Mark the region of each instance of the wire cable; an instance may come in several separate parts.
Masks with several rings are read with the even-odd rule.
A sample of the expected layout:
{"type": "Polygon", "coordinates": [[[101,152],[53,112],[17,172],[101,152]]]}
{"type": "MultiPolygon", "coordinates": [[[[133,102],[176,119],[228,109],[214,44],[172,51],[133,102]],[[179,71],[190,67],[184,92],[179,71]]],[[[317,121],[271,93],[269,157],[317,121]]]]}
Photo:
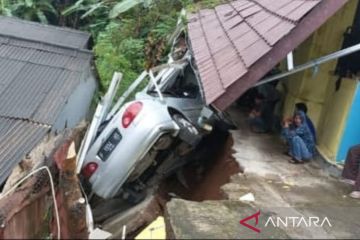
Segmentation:
{"type": "Polygon", "coordinates": [[[46,166],[44,166],[30,172],[29,174],[25,176],[18,182],[6,192],[2,195],[0,196],[0,200],[6,197],[20,185],[29,178],[33,175],[43,170],[46,170],[50,179],[51,188],[53,200],[55,211],[56,218],[57,224],[57,239],[61,239],[60,234],[60,221],[59,217],[58,208],[56,200],[55,190],[53,178],[51,174],[50,169],[46,166]]]}

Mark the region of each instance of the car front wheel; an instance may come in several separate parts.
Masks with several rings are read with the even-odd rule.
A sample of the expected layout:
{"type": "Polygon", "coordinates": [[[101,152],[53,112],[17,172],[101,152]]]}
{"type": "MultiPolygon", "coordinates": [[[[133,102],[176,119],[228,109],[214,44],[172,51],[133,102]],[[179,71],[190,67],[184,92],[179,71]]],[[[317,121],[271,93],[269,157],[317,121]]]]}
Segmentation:
{"type": "Polygon", "coordinates": [[[174,114],[173,117],[173,119],[179,127],[180,129],[178,136],[181,140],[191,145],[192,146],[196,146],[201,139],[201,136],[199,132],[195,126],[189,121],[181,115],[179,114],[174,114]]]}

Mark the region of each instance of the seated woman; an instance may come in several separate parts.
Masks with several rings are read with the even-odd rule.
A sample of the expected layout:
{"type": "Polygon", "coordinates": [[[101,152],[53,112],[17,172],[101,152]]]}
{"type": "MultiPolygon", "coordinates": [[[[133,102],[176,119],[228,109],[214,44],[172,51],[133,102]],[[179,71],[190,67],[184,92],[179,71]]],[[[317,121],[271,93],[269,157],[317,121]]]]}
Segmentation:
{"type": "Polygon", "coordinates": [[[288,153],[292,158],[291,163],[303,163],[304,161],[312,159],[315,151],[315,145],[314,141],[313,136],[307,124],[306,125],[306,120],[305,113],[301,111],[297,111],[294,116],[292,122],[288,121],[284,121],[283,127],[282,134],[286,141],[288,145],[289,149],[288,153]]]}
{"type": "Polygon", "coordinates": [[[344,182],[350,184],[354,186],[354,189],[352,193],[351,191],[350,197],[360,199],[360,145],[355,145],[349,149],[346,159],[344,168],[342,173],[343,181],[344,182]]]}
{"type": "Polygon", "coordinates": [[[317,141],[316,136],[316,132],[315,127],[312,121],[308,116],[307,113],[308,109],[306,104],[302,102],[298,102],[300,103],[296,103],[295,106],[296,111],[303,111],[305,113],[306,121],[307,124],[313,136],[315,144],[317,141]]]}

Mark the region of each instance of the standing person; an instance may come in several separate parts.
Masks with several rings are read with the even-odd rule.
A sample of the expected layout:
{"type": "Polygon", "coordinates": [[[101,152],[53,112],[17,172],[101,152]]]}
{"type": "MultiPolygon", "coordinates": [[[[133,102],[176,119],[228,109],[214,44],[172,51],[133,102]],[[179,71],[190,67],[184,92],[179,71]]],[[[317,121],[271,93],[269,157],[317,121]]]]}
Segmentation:
{"type": "Polygon", "coordinates": [[[313,136],[315,144],[317,142],[316,137],[316,131],[314,125],[312,121],[308,116],[307,113],[308,109],[306,104],[302,102],[295,104],[295,112],[299,111],[303,111],[305,113],[306,121],[307,124],[313,136]]]}
{"type": "Polygon", "coordinates": [[[283,125],[282,135],[285,139],[287,143],[289,148],[288,153],[292,158],[291,163],[303,163],[304,161],[312,159],[315,151],[315,145],[313,137],[306,123],[305,112],[299,111],[294,114],[293,122],[285,121],[283,125]]]}
{"type": "Polygon", "coordinates": [[[346,183],[350,184],[354,186],[354,191],[349,194],[353,198],[360,199],[360,145],[356,145],[352,147],[348,151],[347,155],[344,168],[342,173],[342,177],[345,179],[341,180],[346,183]]]}

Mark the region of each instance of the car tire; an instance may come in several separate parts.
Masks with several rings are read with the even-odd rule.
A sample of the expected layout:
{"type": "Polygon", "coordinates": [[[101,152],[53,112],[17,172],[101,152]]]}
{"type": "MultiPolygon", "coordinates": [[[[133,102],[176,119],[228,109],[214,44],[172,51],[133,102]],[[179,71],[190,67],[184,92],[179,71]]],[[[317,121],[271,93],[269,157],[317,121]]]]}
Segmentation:
{"type": "Polygon", "coordinates": [[[221,112],[217,114],[217,116],[216,127],[220,129],[221,130],[225,131],[232,130],[237,130],[238,128],[231,118],[230,115],[224,112],[221,112]]]}
{"type": "Polygon", "coordinates": [[[189,144],[194,147],[195,146],[198,144],[201,139],[201,136],[199,132],[195,126],[189,121],[186,118],[179,114],[174,114],[173,117],[173,119],[180,128],[178,136],[181,140],[189,144]]]}

